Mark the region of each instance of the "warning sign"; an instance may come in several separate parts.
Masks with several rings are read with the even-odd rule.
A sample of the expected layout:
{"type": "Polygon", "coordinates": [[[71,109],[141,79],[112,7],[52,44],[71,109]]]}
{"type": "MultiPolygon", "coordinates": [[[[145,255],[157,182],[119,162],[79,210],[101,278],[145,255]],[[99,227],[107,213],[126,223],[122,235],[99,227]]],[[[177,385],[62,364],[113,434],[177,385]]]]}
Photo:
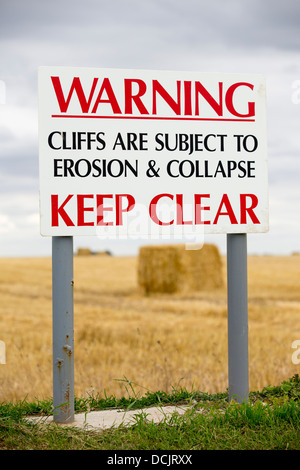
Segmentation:
{"type": "Polygon", "coordinates": [[[266,232],[268,228],[268,204],[265,81],[261,75],[251,75],[82,68],[39,67],[39,150],[41,234],[45,236],[70,235],[94,235],[107,238],[155,238],[159,237],[174,238],[195,237],[201,233],[233,233],[266,232]]]}

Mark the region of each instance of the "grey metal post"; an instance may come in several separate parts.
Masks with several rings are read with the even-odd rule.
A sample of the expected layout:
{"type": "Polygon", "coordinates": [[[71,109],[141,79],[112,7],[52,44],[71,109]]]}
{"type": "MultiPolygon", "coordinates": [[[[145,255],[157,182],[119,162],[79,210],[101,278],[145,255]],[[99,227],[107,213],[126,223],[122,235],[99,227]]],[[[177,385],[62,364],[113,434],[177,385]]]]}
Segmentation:
{"type": "Polygon", "coordinates": [[[52,237],[52,285],[53,307],[53,405],[54,409],[53,414],[54,421],[60,423],[70,423],[74,421],[74,360],[73,293],[73,237],[58,237],[52,237]]]}
{"type": "Polygon", "coordinates": [[[248,352],[248,299],[247,276],[247,234],[227,234],[227,284],[228,306],[228,370],[229,392],[229,400],[232,399],[240,403],[248,399],[249,391],[248,352]]]}

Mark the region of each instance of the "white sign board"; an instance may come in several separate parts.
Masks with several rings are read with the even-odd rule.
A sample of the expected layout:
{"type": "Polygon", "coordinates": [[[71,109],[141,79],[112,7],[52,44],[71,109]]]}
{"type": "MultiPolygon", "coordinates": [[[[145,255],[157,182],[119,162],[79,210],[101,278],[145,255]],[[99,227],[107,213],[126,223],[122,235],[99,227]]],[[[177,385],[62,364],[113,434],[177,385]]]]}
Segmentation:
{"type": "Polygon", "coordinates": [[[268,203],[265,82],[263,76],[232,74],[56,67],[39,67],[39,150],[41,234],[45,236],[60,236],[95,235],[106,238],[173,238],[196,237],[203,233],[237,233],[264,232],[268,230],[268,203]]]}

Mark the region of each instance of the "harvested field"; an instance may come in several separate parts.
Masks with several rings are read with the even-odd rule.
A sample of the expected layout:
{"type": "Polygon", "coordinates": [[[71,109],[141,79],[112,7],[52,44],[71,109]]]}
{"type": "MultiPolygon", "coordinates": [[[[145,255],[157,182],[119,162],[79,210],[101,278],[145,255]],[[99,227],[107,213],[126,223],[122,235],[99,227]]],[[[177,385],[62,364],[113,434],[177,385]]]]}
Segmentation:
{"type": "MultiPolygon", "coordinates": [[[[136,391],[161,390],[169,391],[180,386],[197,389],[210,393],[227,390],[227,320],[226,259],[222,257],[223,286],[215,289],[189,293],[183,293],[142,295],[137,280],[138,259],[134,257],[120,257],[74,256],[74,282],[75,394],[82,397],[97,392],[123,396],[126,392],[122,379],[126,378],[137,384],[136,391]]],[[[0,401],[45,398],[52,396],[52,323],[51,258],[1,258],[0,265],[0,338],[6,344],[6,364],[0,364],[0,401]]],[[[254,391],[270,384],[275,385],[299,372],[300,365],[292,362],[292,342],[300,339],[300,256],[249,256],[248,262],[249,284],[249,341],[250,389],[254,391]]]]}

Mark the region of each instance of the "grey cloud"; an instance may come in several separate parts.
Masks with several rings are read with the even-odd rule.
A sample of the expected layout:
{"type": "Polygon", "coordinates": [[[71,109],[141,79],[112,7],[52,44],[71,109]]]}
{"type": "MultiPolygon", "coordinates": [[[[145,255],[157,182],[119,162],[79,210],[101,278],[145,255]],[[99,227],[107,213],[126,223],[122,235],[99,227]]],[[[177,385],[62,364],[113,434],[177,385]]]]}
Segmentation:
{"type": "Polygon", "coordinates": [[[277,0],[250,0],[246,1],[234,0],[187,0],[183,2],[179,0],[119,0],[103,1],[87,0],[83,3],[69,0],[55,0],[51,2],[10,0],[2,2],[0,24],[0,36],[7,41],[17,39],[34,39],[42,43],[49,43],[55,44],[62,41],[69,45],[88,44],[96,51],[101,42],[125,44],[129,45],[134,43],[136,48],[141,44],[167,44],[174,41],[188,43],[189,47],[210,48],[216,43],[235,48],[246,47],[297,48],[300,43],[298,31],[299,23],[300,5],[297,0],[288,0],[284,2],[277,0]]]}
{"type": "MultiPolygon", "coordinates": [[[[81,2],[70,0],[54,0],[47,2],[36,0],[0,0],[0,79],[6,82],[6,98],[8,106],[12,105],[16,126],[24,126],[27,121],[32,127],[32,132],[13,133],[12,119],[0,129],[0,205],[1,213],[13,218],[10,214],[26,215],[35,212],[38,205],[38,142],[36,130],[36,118],[32,110],[37,108],[37,69],[39,65],[50,65],[161,69],[256,73],[264,73],[267,77],[269,160],[270,176],[270,194],[275,202],[284,197],[282,204],[271,206],[276,220],[287,219],[285,205],[288,201],[292,211],[299,213],[298,201],[299,149],[298,129],[300,121],[300,105],[293,104],[291,98],[293,80],[300,79],[300,37],[299,32],[300,2],[295,0],[157,0],[88,0],[81,2]],[[21,110],[21,117],[16,115],[21,110]]],[[[253,246],[263,251],[263,243],[276,249],[280,249],[276,238],[259,236],[253,246]]],[[[48,246],[48,242],[34,234],[31,248],[33,252],[40,246],[48,246]]],[[[7,238],[5,246],[1,247],[0,255],[7,250],[13,251],[13,238],[7,238]]],[[[113,248],[121,252],[129,248],[114,243],[113,248]]],[[[221,244],[223,239],[215,237],[214,242],[221,244]]],[[[297,240],[294,236],[294,247],[297,240]]]]}

